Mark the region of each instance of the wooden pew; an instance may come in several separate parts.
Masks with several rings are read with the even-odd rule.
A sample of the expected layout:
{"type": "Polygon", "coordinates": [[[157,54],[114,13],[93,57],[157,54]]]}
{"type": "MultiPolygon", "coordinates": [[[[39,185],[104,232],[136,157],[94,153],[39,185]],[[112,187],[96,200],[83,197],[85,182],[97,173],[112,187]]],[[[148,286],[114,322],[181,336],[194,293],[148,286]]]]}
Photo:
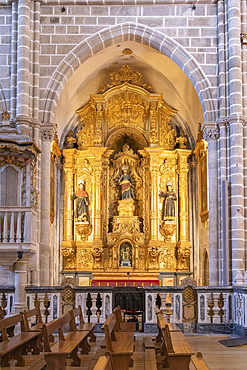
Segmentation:
{"type": "Polygon", "coordinates": [[[159,332],[158,336],[156,338],[156,342],[158,343],[162,342],[163,335],[162,334],[162,330],[164,330],[167,324],[169,328],[170,333],[171,332],[181,332],[181,331],[178,326],[174,323],[167,323],[163,314],[160,310],[156,310],[157,319],[157,323],[159,332]]]}
{"type": "Polygon", "coordinates": [[[157,370],[157,365],[156,358],[155,349],[147,348],[145,348],[145,370],[157,370]]]}
{"type": "Polygon", "coordinates": [[[202,353],[198,351],[196,355],[192,355],[191,357],[191,361],[193,365],[196,370],[209,370],[209,368],[206,364],[203,359],[202,353]]]}
{"type": "Polygon", "coordinates": [[[133,355],[134,345],[134,332],[115,332],[116,324],[116,316],[113,312],[107,319],[102,327],[104,329],[105,333],[106,346],[106,350],[110,352],[112,356],[114,368],[118,370],[128,370],[129,366],[133,366],[133,361],[130,357],[133,355]]]}
{"type": "Polygon", "coordinates": [[[87,339],[90,333],[89,331],[71,331],[65,336],[62,328],[67,324],[71,325],[71,316],[69,312],[68,314],[64,315],[59,318],[54,320],[47,324],[43,324],[44,346],[45,357],[46,365],[46,370],[53,370],[57,369],[61,370],[65,370],[66,360],[69,355],[73,361],[71,366],[80,366],[80,359],[77,354],[78,348],[81,348],[81,354],[88,354],[90,349],[87,339]],[[58,330],[59,337],[59,341],[57,342],[51,347],[49,337],[52,334],[58,330]]]}
{"type": "Polygon", "coordinates": [[[104,355],[106,356],[100,356],[96,364],[93,368],[93,370],[113,370],[115,369],[113,363],[112,358],[110,354],[110,353],[104,355]]]}
{"type": "Polygon", "coordinates": [[[128,331],[132,332],[136,331],[136,323],[134,322],[123,322],[122,319],[121,310],[120,306],[116,306],[113,311],[116,315],[117,321],[118,326],[120,331],[128,331]]]}
{"type": "Polygon", "coordinates": [[[43,324],[41,313],[39,307],[26,311],[25,309],[23,312],[25,329],[27,331],[33,331],[42,330],[43,324]],[[37,323],[33,326],[31,326],[30,327],[28,318],[29,319],[34,316],[36,316],[37,319],[37,323]]]}
{"type": "Polygon", "coordinates": [[[165,330],[165,339],[167,354],[170,370],[189,370],[189,365],[191,357],[194,353],[192,349],[186,340],[182,332],[170,332],[167,324],[165,330]]]}
{"type": "Polygon", "coordinates": [[[69,312],[71,316],[70,329],[70,331],[77,331],[75,330],[82,331],[89,331],[90,333],[89,338],[90,336],[90,342],[96,342],[96,337],[93,331],[95,326],[95,323],[85,323],[83,317],[82,312],[80,304],[79,307],[74,309],[70,311],[69,312]],[[80,322],[79,325],[76,325],[75,319],[78,315],[79,317],[80,322]]]}
{"type": "Polygon", "coordinates": [[[0,365],[3,367],[9,367],[9,360],[14,359],[17,361],[16,366],[25,366],[25,361],[23,357],[29,349],[33,351],[33,355],[40,355],[40,332],[26,332],[22,313],[0,320],[0,330],[2,333],[2,341],[0,344],[0,365]],[[21,327],[21,333],[14,336],[9,337],[7,332],[8,328],[16,328],[14,327],[20,323],[21,327]]]}

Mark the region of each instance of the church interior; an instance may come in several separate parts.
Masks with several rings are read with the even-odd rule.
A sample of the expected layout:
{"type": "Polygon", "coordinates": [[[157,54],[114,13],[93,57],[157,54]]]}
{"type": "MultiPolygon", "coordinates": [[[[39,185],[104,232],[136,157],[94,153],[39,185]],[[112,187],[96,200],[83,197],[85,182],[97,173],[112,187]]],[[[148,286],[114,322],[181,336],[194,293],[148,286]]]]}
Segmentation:
{"type": "Polygon", "coordinates": [[[144,370],[245,369],[247,357],[247,196],[247,124],[247,51],[246,2],[237,0],[198,0],[189,4],[176,0],[128,0],[74,0],[44,0],[0,0],[0,300],[0,369],[33,370],[144,370]]]}

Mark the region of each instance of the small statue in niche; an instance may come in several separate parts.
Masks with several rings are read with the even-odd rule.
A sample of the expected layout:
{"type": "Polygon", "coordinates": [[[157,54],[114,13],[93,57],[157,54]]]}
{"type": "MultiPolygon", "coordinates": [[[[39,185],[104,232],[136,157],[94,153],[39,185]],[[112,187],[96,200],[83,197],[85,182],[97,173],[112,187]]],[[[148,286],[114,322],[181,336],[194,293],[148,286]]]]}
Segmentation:
{"type": "Polygon", "coordinates": [[[81,221],[81,222],[90,224],[89,204],[90,204],[88,193],[85,190],[85,184],[83,180],[78,181],[79,188],[77,191],[71,198],[75,200],[76,199],[77,199],[76,206],[76,215],[77,221],[81,221]]]}
{"type": "Polygon", "coordinates": [[[123,242],[120,246],[120,266],[122,266],[127,267],[132,266],[132,245],[128,242],[123,242]]]}
{"type": "Polygon", "coordinates": [[[65,143],[66,149],[72,149],[74,147],[74,143],[76,143],[76,138],[73,137],[73,132],[74,131],[70,130],[67,135],[65,139],[65,143]]]}
{"type": "Polygon", "coordinates": [[[122,171],[123,175],[121,177],[119,181],[119,183],[121,190],[121,198],[122,200],[127,199],[134,199],[134,193],[132,183],[132,181],[129,175],[128,174],[128,166],[124,166],[126,165],[122,166],[122,171]]]}
{"type": "Polygon", "coordinates": [[[160,197],[165,198],[163,203],[162,218],[163,220],[171,218],[175,218],[175,202],[177,199],[176,193],[172,190],[172,182],[167,182],[167,190],[166,192],[162,192],[160,193],[160,197]]]}
{"type": "Polygon", "coordinates": [[[133,230],[133,232],[138,233],[140,233],[140,228],[141,222],[137,216],[135,216],[135,217],[132,224],[133,230]]]}
{"type": "Polygon", "coordinates": [[[117,218],[118,217],[114,217],[112,223],[111,221],[112,225],[112,232],[118,232],[120,223],[117,218]]]}

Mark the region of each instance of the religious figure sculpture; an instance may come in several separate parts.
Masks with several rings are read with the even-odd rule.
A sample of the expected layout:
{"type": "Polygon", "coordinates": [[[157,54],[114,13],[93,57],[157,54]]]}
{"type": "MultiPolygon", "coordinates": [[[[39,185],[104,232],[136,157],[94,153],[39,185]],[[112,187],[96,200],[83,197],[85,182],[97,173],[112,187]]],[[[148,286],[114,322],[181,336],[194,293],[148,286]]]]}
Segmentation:
{"type": "Polygon", "coordinates": [[[122,200],[127,199],[134,199],[134,197],[132,183],[130,176],[128,174],[128,168],[127,166],[123,166],[122,168],[122,172],[123,174],[120,179],[119,182],[119,184],[121,188],[121,198],[122,200]]]}
{"type": "Polygon", "coordinates": [[[120,247],[120,266],[132,266],[132,247],[130,243],[128,242],[123,242],[120,247]]]}
{"type": "Polygon", "coordinates": [[[135,217],[132,224],[133,229],[133,233],[134,232],[140,233],[140,228],[141,222],[137,216],[135,216],[135,217]]]}
{"type": "Polygon", "coordinates": [[[95,269],[99,269],[102,268],[102,260],[104,252],[104,249],[100,247],[95,247],[97,248],[94,248],[92,252],[94,259],[94,267],[95,269]]]}
{"type": "Polygon", "coordinates": [[[76,208],[76,215],[77,221],[81,221],[85,223],[90,223],[89,205],[90,203],[88,194],[85,190],[85,184],[83,180],[81,180],[78,182],[79,188],[75,194],[73,196],[72,194],[72,199],[77,199],[76,208]]]}
{"type": "Polygon", "coordinates": [[[175,202],[177,199],[176,193],[172,190],[172,182],[167,182],[167,190],[166,192],[162,192],[161,191],[160,196],[166,199],[164,199],[162,214],[162,219],[173,218],[175,217],[175,202]]]}
{"type": "Polygon", "coordinates": [[[114,217],[112,223],[111,221],[112,225],[112,232],[118,232],[120,224],[120,223],[117,218],[118,217],[114,217]]]}

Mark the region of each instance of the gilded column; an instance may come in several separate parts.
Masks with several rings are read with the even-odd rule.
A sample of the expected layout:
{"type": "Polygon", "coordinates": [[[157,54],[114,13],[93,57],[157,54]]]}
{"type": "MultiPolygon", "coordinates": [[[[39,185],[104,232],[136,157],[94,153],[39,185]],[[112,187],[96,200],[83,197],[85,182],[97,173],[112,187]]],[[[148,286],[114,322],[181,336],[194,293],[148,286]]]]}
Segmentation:
{"type": "Polygon", "coordinates": [[[102,156],[106,149],[107,148],[97,147],[93,147],[89,149],[94,155],[94,211],[94,223],[93,234],[94,244],[102,244],[102,163],[103,159],[102,156]]]}
{"type": "Polygon", "coordinates": [[[157,102],[153,101],[152,103],[151,101],[150,114],[150,145],[153,146],[157,146],[158,141],[157,134],[157,123],[158,115],[157,102]]]}
{"type": "Polygon", "coordinates": [[[176,153],[178,161],[179,188],[179,225],[180,235],[178,245],[178,269],[186,270],[189,269],[189,258],[191,251],[191,247],[189,239],[188,213],[188,184],[187,177],[188,169],[187,158],[192,152],[188,150],[181,150],[177,149],[176,153]]]}
{"type": "Polygon", "coordinates": [[[75,163],[76,149],[67,149],[63,150],[64,162],[65,184],[64,189],[64,242],[69,242],[73,241],[73,201],[72,197],[74,190],[74,181],[75,163]]]}
{"type": "Polygon", "coordinates": [[[156,241],[158,241],[159,226],[158,221],[158,200],[159,202],[158,193],[158,177],[159,159],[159,155],[163,149],[159,148],[145,148],[146,152],[148,152],[150,157],[150,188],[151,210],[151,220],[150,241],[150,245],[155,244],[156,246],[156,241]]]}
{"type": "Polygon", "coordinates": [[[102,121],[104,112],[102,109],[102,105],[98,103],[97,105],[96,112],[96,126],[95,133],[94,142],[96,146],[101,146],[102,144],[102,121]]]}

